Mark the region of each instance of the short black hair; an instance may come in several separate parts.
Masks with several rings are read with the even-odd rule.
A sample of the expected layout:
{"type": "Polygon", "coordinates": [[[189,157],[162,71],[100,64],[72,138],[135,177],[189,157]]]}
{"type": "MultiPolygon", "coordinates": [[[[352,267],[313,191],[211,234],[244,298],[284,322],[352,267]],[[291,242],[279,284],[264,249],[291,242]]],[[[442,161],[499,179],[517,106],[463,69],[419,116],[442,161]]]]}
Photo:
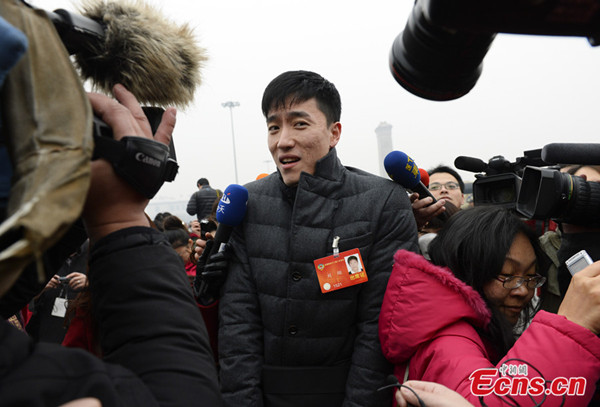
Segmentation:
{"type": "Polygon", "coordinates": [[[208,182],[207,178],[200,178],[199,180],[198,178],[197,185],[209,185],[209,180],[208,182]]]}
{"type": "Polygon", "coordinates": [[[282,73],[269,83],[264,92],[262,102],[262,110],[265,118],[268,118],[268,113],[273,109],[277,109],[304,102],[315,97],[318,106],[325,116],[327,120],[328,125],[339,121],[341,116],[341,101],[340,96],[334,84],[330,82],[318,74],[313,72],[299,70],[301,71],[290,71],[282,73]]]}
{"type": "Polygon", "coordinates": [[[464,193],[465,187],[464,183],[461,177],[456,170],[453,169],[447,166],[441,165],[440,165],[428,171],[427,171],[429,175],[430,176],[437,173],[447,173],[453,176],[457,181],[459,185],[461,192],[464,193]]]}
{"type": "Polygon", "coordinates": [[[347,262],[349,264],[351,260],[354,260],[358,262],[358,260],[357,256],[353,256],[355,255],[348,257],[347,262]]]}

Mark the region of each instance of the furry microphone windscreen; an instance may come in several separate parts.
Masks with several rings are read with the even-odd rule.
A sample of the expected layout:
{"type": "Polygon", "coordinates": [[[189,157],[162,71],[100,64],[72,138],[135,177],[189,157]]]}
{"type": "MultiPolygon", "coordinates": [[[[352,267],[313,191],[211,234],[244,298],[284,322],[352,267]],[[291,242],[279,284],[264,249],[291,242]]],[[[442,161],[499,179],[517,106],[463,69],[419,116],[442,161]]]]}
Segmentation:
{"type": "Polygon", "coordinates": [[[201,83],[200,70],[207,59],[204,49],[198,46],[191,30],[187,24],[179,26],[168,20],[155,9],[140,1],[115,1],[91,0],[83,3],[80,11],[83,15],[100,23],[105,27],[105,41],[98,45],[90,45],[86,52],[75,55],[75,60],[83,80],[91,80],[93,88],[109,94],[115,84],[120,83],[130,90],[142,104],[166,107],[171,106],[184,107],[193,101],[195,90],[201,83]]]}

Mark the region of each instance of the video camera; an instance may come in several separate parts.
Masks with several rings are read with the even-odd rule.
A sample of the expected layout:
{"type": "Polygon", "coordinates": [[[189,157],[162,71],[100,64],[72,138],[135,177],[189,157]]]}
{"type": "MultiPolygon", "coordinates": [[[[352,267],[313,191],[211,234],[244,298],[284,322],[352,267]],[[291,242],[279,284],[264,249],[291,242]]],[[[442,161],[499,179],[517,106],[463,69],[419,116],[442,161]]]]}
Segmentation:
{"type": "MultiPolygon", "coordinates": [[[[169,147],[152,140],[145,140],[135,137],[126,137],[119,141],[113,140],[112,129],[98,117],[94,116],[93,134],[95,145],[93,159],[104,158],[111,162],[117,174],[127,181],[131,186],[148,199],[153,198],[165,181],[172,182],[175,178],[179,168],[176,158],[175,149],[172,138],[169,147]]],[[[76,58],[94,60],[94,53],[98,50],[106,35],[104,26],[98,22],[86,17],[61,9],[51,12],[46,11],[67,51],[76,58]]],[[[145,106],[143,110],[150,124],[153,134],[155,133],[165,110],[159,107],[145,106]]]]}
{"type": "Polygon", "coordinates": [[[456,158],[454,164],[456,168],[472,172],[481,173],[475,175],[476,179],[473,185],[473,199],[475,205],[497,205],[511,209],[516,209],[517,199],[522,181],[521,177],[525,166],[543,166],[548,165],[541,158],[541,150],[524,151],[524,156],[517,158],[515,162],[510,162],[500,155],[492,157],[488,163],[473,157],[460,156],[456,158]]]}
{"type": "Polygon", "coordinates": [[[554,0],[530,1],[508,0],[503,1],[459,0],[416,0],[404,30],[396,38],[390,51],[390,68],[396,81],[410,93],[429,100],[446,101],[462,97],[474,87],[482,72],[483,60],[497,33],[573,36],[586,36],[592,46],[600,44],[600,0],[554,0]]]}
{"type": "Polygon", "coordinates": [[[460,156],[456,158],[454,164],[457,168],[472,172],[483,172],[476,175],[476,180],[473,184],[474,205],[498,205],[515,210],[528,219],[543,220],[552,219],[560,223],[600,227],[600,182],[589,182],[580,177],[559,171],[557,164],[564,164],[570,161],[578,161],[584,164],[600,164],[600,154],[595,158],[577,159],[577,153],[566,159],[561,159],[554,153],[564,148],[568,155],[569,150],[585,152],[585,150],[594,152],[600,148],[598,144],[573,144],[549,144],[538,150],[525,151],[524,156],[511,163],[502,156],[495,156],[486,163],[476,158],[460,156]]]}

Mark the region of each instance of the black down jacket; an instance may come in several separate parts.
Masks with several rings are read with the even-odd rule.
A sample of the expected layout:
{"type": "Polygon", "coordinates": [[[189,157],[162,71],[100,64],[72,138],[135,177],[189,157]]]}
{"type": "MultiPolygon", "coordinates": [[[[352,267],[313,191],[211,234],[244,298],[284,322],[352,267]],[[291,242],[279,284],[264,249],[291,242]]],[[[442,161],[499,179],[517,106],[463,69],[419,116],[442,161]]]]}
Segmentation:
{"type": "Polygon", "coordinates": [[[378,315],[396,251],[402,249],[418,252],[417,229],[406,190],[392,181],[341,165],[333,148],[317,165],[314,175],[302,173],[297,188],[287,188],[278,173],[248,184],[249,196],[246,216],[243,223],[233,233],[231,244],[235,255],[230,267],[220,304],[219,348],[222,392],[228,406],[290,405],[379,407],[392,404],[392,392],[377,392],[391,371],[381,351],[378,336],[378,315]],[[325,294],[321,292],[313,261],[333,254],[332,241],[338,235],[340,252],[359,248],[369,281],[325,294]]]}

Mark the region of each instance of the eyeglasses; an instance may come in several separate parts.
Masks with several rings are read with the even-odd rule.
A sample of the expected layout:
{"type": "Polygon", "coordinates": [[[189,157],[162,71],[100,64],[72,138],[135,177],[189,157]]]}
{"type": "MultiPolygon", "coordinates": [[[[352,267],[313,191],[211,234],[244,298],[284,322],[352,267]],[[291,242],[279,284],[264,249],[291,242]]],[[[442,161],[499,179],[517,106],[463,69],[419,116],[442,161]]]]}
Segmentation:
{"type": "Polygon", "coordinates": [[[532,289],[540,287],[546,282],[546,278],[540,275],[536,275],[528,278],[519,277],[515,276],[503,277],[496,277],[497,280],[502,282],[504,288],[512,290],[521,287],[525,282],[528,289],[532,289]]]}
{"type": "Polygon", "coordinates": [[[459,184],[455,182],[450,181],[443,184],[439,183],[431,183],[428,188],[431,191],[436,191],[441,190],[442,187],[444,187],[448,190],[455,190],[459,188],[459,184]]]}

